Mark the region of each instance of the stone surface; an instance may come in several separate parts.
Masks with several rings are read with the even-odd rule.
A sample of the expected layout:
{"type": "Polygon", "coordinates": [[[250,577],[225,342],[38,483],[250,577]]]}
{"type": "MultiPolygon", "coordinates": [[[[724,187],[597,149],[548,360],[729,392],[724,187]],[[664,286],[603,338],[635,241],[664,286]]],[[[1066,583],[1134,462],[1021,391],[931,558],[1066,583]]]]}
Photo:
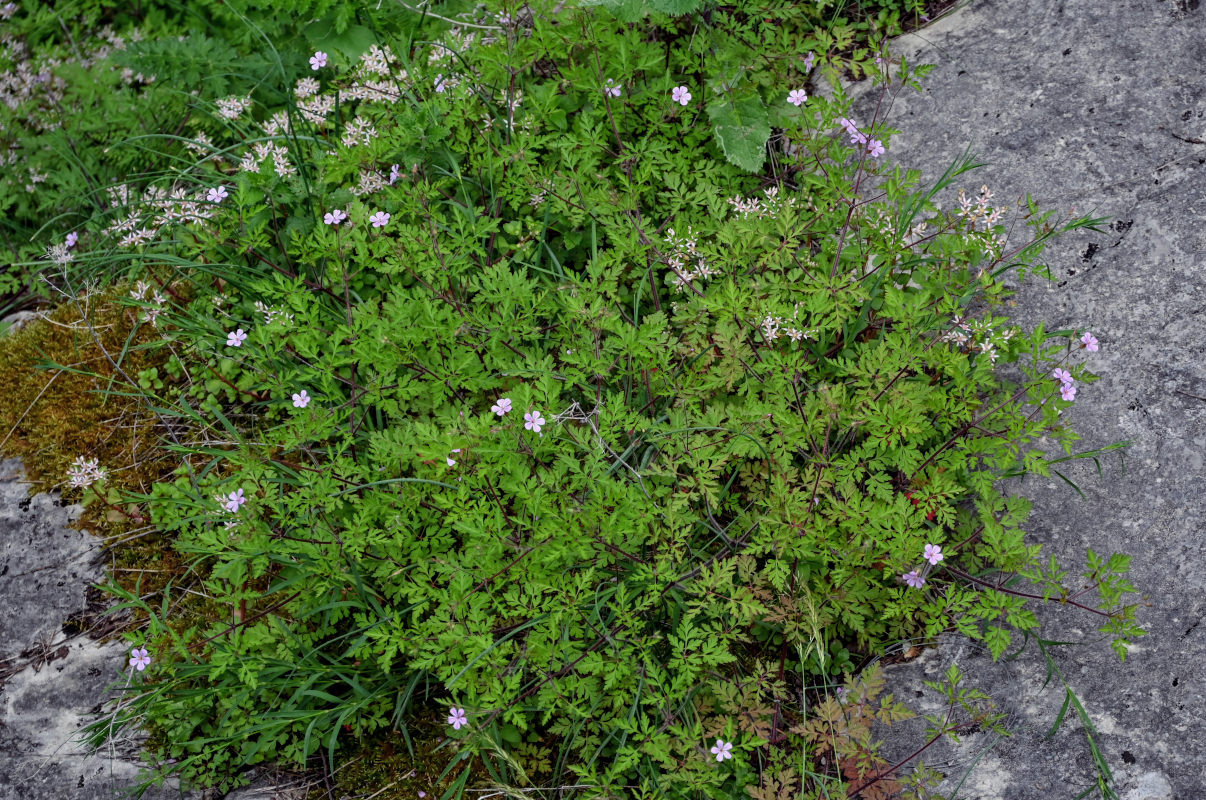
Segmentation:
{"type": "MultiPolygon", "coordinates": [[[[126,647],[118,643],[101,644],[88,635],[104,628],[98,612],[105,607],[89,584],[103,579],[98,541],[88,534],[65,527],[83,510],[78,506],[65,506],[52,494],[27,495],[19,461],[2,460],[0,464],[0,618],[0,800],[106,800],[123,797],[138,781],[139,764],[137,742],[126,741],[91,756],[76,740],[81,727],[99,717],[105,699],[115,696],[106,687],[123,682],[128,656],[126,647]]],[[[166,786],[143,795],[148,800],[182,797],[177,787],[166,786]]]]}
{"type": "MultiPolygon", "coordinates": [[[[1121,664],[1098,633],[1094,616],[1067,607],[1042,610],[1045,637],[1084,644],[1054,648],[1054,659],[1099,731],[1095,738],[1114,773],[1114,789],[1123,800],[1206,798],[1206,594],[1206,537],[1203,456],[1206,440],[1206,163],[1206,10],[1195,0],[1101,3],[1096,0],[976,0],[930,27],[892,42],[892,56],[937,65],[921,87],[883,101],[888,126],[902,130],[888,148],[894,162],[924,171],[924,186],[932,185],[967,145],[987,166],[967,174],[936,199],[943,208],[956,208],[958,187],[974,195],[984,183],[996,194],[990,205],[1011,207],[1029,192],[1041,208],[1109,218],[1103,233],[1076,232],[1052,244],[1043,256],[1057,280],[1027,279],[1010,314],[1021,325],[1090,329],[1102,343],[1100,353],[1072,352],[1072,363],[1087,361],[1102,380],[1082,386],[1065,419],[1084,437],[1078,450],[1130,439],[1124,470],[1116,454],[1102,458],[1100,476],[1091,460],[1061,465],[1085,494],[1084,500],[1058,478],[1033,478],[1009,488],[1035,501],[1027,532],[1070,571],[1067,583],[1075,586],[1088,550],[1133,554],[1132,577],[1149,604],[1138,615],[1148,633],[1121,664]]],[[[996,665],[969,641],[952,637],[921,659],[891,668],[890,689],[923,710],[935,694],[921,686],[957,661],[977,684],[997,696],[1018,734],[994,744],[990,734],[969,735],[961,748],[933,747],[924,754],[949,776],[940,790],[964,800],[1071,800],[1096,779],[1084,731],[1071,719],[1051,740],[1043,740],[1065,696],[1062,683],[1040,690],[1047,667],[1033,646],[1012,663],[996,665]]],[[[880,90],[862,85],[850,88],[856,121],[865,126],[875,112],[880,90]]],[[[1004,220],[1016,242],[1030,233],[1013,211],[1004,220]]],[[[902,758],[912,748],[893,740],[902,758]]]]}

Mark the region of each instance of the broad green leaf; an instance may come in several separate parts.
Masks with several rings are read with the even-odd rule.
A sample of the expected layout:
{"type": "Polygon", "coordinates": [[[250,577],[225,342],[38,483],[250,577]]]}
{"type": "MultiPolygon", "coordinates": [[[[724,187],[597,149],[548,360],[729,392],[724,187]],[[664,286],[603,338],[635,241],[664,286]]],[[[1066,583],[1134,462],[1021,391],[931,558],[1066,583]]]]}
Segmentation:
{"type": "Polygon", "coordinates": [[[765,158],[765,147],[771,132],[766,108],[758,96],[749,96],[733,100],[721,100],[710,105],[708,111],[718,143],[729,161],[744,170],[755,172],[761,168],[765,158]]]}

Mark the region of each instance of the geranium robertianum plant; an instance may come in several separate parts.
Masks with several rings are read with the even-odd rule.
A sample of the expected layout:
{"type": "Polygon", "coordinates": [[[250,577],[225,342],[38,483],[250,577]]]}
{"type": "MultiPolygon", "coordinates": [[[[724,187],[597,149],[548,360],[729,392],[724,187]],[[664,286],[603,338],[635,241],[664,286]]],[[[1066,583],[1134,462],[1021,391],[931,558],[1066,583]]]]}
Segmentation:
{"type": "MultiPolygon", "coordinates": [[[[142,376],[159,412],[185,416],[205,438],[181,449],[192,468],[140,499],[193,563],[204,594],[230,607],[232,617],[180,630],[161,609],[127,595],[151,620],[146,640],[156,658],[120,719],[150,723],[167,773],[228,787],[244,767],[268,760],[303,763],[321,750],[330,764],[340,744],[437,714],[460,749],[504,785],[542,774],[594,796],[730,797],[794,768],[790,792],[894,779],[862,732],[855,753],[833,741],[871,723],[807,725],[799,699],[900,639],[958,629],[1002,654],[1013,631],[1036,628],[1027,598],[1072,599],[1022,534],[1029,503],[998,491],[1000,478],[1051,469],[1035,440],[1046,435],[1070,452],[1076,436],[1058,417],[1091,376],[1080,355],[1098,342],[1083,331],[1022,331],[998,316],[1004,272],[1030,269],[1053,234],[1097,223],[1085,217],[1055,226],[1030,207],[1027,238],[1009,236],[986,191],[952,215],[931,199],[974,164],[961,158],[931,190],[884,160],[891,133],[880,121],[851,120],[842,101],[807,96],[805,54],[742,78],[700,82],[686,18],[623,26],[600,14],[541,6],[519,17],[479,19],[405,51],[380,45],[317,49],[280,109],[259,109],[245,98],[213,98],[213,115],[231,124],[200,162],[98,231],[135,255],[132,272],[165,290],[188,283],[190,302],[156,295],[154,322],[176,354],[163,375],[142,376]],[[1016,574],[1039,588],[1024,592],[1005,579],[1016,574]],[[1002,379],[1000,365],[1013,364],[1020,381],[1002,379]],[[771,153],[770,174],[752,175],[771,153]]],[[[1136,628],[1120,555],[1091,566],[1105,624],[1121,656],[1136,628]]],[[[449,794],[465,789],[472,772],[456,759],[443,772],[449,794]]],[[[883,65],[883,77],[912,82],[908,64],[883,65]]],[[[105,266],[124,256],[99,250],[79,263],[105,266]]],[[[848,690],[870,701],[872,677],[848,690]]],[[[888,701],[881,720],[904,713],[888,701]]]]}

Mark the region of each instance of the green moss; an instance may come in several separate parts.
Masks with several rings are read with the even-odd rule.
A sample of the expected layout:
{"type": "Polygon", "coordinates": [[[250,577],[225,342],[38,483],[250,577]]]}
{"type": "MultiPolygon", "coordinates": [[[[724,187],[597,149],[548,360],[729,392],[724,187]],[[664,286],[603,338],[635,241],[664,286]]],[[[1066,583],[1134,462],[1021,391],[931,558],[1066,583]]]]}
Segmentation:
{"type": "MultiPolygon", "coordinates": [[[[28,482],[38,491],[60,490],[65,501],[85,503],[85,511],[73,526],[102,538],[112,558],[111,578],[124,588],[145,595],[159,593],[170,581],[178,583],[189,567],[172,548],[168,537],[146,528],[143,506],[119,502],[120,495],[150,493],[152,485],[180,465],[178,457],[160,446],[164,432],[161,421],[148,410],[146,400],[129,382],[139,371],[164,364],[169,350],[155,346],[162,339],[154,326],[137,324],[138,309],[119,304],[129,287],[121,286],[66,303],[11,335],[0,338],[0,381],[6,389],[0,396],[0,456],[21,458],[28,482]],[[66,485],[66,468],[79,456],[94,458],[109,471],[103,501],[92,488],[82,490],[66,485]]],[[[192,612],[212,613],[193,600],[192,612]]],[[[135,619],[124,630],[138,626],[143,621],[135,619]]],[[[188,625],[188,611],[178,618],[188,625]]]]}
{"type": "MultiPolygon", "coordinates": [[[[387,731],[366,738],[348,750],[347,758],[339,767],[333,777],[338,796],[365,797],[372,795],[377,800],[415,800],[421,790],[431,800],[436,800],[450,787],[458,782],[467,764],[470,771],[466,786],[487,785],[490,777],[479,759],[461,761],[449,771],[441,782],[439,778],[456,752],[446,744],[448,728],[434,722],[418,723],[410,719],[407,730],[411,738],[409,749],[405,737],[400,731],[387,731]]],[[[308,800],[318,800],[328,795],[322,786],[314,788],[308,800]]],[[[425,717],[431,720],[438,719],[439,710],[433,708],[425,717]]]]}

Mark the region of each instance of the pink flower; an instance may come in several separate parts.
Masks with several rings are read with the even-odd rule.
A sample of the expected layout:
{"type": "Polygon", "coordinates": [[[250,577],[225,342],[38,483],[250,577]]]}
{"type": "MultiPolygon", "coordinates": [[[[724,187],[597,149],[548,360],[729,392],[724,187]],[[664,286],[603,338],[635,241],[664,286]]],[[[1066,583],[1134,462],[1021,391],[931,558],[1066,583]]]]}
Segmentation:
{"type": "Polygon", "coordinates": [[[692,98],[692,96],[687,86],[677,86],[672,91],[672,98],[673,102],[677,102],[684,106],[688,105],[688,104],[692,98]]]}
{"type": "Polygon", "coordinates": [[[337,225],[347,219],[347,214],[343,211],[338,208],[324,215],[324,222],[329,225],[337,225]]]}
{"type": "Polygon", "coordinates": [[[814,60],[815,56],[814,52],[810,51],[805,59],[803,66],[804,71],[807,72],[811,70],[814,64],[814,60]]]}
{"type": "Polygon", "coordinates": [[[1076,387],[1069,383],[1070,384],[1063,384],[1060,388],[1062,399],[1066,401],[1074,401],[1077,391],[1076,387]]]}
{"type": "Polygon", "coordinates": [[[78,232],[71,232],[66,236],[65,243],[65,247],[68,249],[74,248],[78,241],[78,232]]]}
{"type": "Polygon", "coordinates": [[[131,652],[131,657],[129,664],[141,672],[151,663],[151,659],[148,654],[148,652],[145,648],[134,648],[131,652]]]}
{"type": "Polygon", "coordinates": [[[220,203],[229,196],[227,191],[224,186],[217,186],[219,187],[209,189],[206,198],[208,202],[215,203],[220,203]]]}
{"type": "Polygon", "coordinates": [[[232,513],[237,513],[240,508],[246,501],[244,494],[244,490],[240,488],[235,492],[229,494],[224,505],[227,510],[232,513]]]}
{"type": "Polygon", "coordinates": [[[535,432],[540,433],[542,426],[547,423],[539,411],[524,414],[525,423],[524,428],[535,432]]]}
{"type": "Polygon", "coordinates": [[[399,179],[400,175],[400,164],[393,164],[391,167],[389,179],[389,184],[392,185],[399,179]]]}
{"type": "Polygon", "coordinates": [[[316,71],[326,66],[328,57],[327,53],[318,50],[309,60],[312,70],[316,71]]]}
{"type": "Polygon", "coordinates": [[[241,328],[233,332],[228,332],[227,346],[232,347],[240,347],[242,343],[247,339],[247,333],[241,328]]]}
{"type": "Polygon", "coordinates": [[[880,140],[872,139],[867,144],[867,151],[870,156],[874,158],[877,158],[885,152],[885,148],[880,140]]]}
{"type": "MultiPolygon", "coordinates": [[[[447,466],[451,467],[456,465],[457,461],[450,456],[446,457],[447,466]]],[[[462,449],[456,448],[451,451],[451,453],[460,453],[462,449]]]]}
{"type": "Polygon", "coordinates": [[[390,213],[379,211],[370,216],[369,220],[374,228],[381,228],[388,224],[390,220],[390,213]]]}
{"type": "Polygon", "coordinates": [[[611,79],[608,79],[604,88],[604,94],[613,97],[619,97],[621,93],[621,87],[611,79]]]}
{"type": "Polygon", "coordinates": [[[802,89],[797,89],[790,92],[787,98],[787,102],[797,107],[803,104],[807,99],[807,93],[802,89]]]}
{"type": "Polygon", "coordinates": [[[1083,347],[1089,352],[1097,352],[1099,349],[1099,342],[1091,333],[1087,332],[1081,336],[1080,340],[1083,344],[1083,347]]]}
{"type": "Polygon", "coordinates": [[[857,127],[854,122],[854,121],[848,118],[843,117],[838,119],[839,125],[845,130],[847,134],[852,136],[857,133],[857,127]]]}
{"type": "Polygon", "coordinates": [[[294,407],[299,408],[304,408],[307,406],[311,399],[307,394],[306,390],[302,389],[299,393],[292,394],[292,402],[294,407]]]}
{"type": "Polygon", "coordinates": [[[931,565],[935,565],[939,562],[943,560],[944,556],[941,550],[940,546],[932,544],[926,544],[924,549],[923,558],[928,561],[931,565]]]}
{"type": "Polygon", "coordinates": [[[467,725],[467,717],[463,708],[458,708],[454,707],[450,709],[450,714],[447,720],[448,724],[452,725],[456,731],[463,726],[467,725]]]}
{"type": "Polygon", "coordinates": [[[501,398],[489,409],[495,414],[500,417],[508,413],[512,410],[512,401],[508,398],[501,398]]]}
{"type": "Polygon", "coordinates": [[[722,762],[723,760],[732,758],[731,749],[732,751],[732,743],[717,739],[716,744],[711,748],[710,752],[714,754],[718,762],[722,762]]]}
{"type": "Polygon", "coordinates": [[[1058,368],[1053,371],[1052,376],[1064,384],[1069,384],[1073,382],[1073,378],[1067,370],[1060,368],[1058,368]]]}
{"type": "Polygon", "coordinates": [[[917,570],[913,570],[903,575],[902,578],[906,584],[914,588],[921,588],[925,583],[925,579],[919,574],[917,570]]]}

